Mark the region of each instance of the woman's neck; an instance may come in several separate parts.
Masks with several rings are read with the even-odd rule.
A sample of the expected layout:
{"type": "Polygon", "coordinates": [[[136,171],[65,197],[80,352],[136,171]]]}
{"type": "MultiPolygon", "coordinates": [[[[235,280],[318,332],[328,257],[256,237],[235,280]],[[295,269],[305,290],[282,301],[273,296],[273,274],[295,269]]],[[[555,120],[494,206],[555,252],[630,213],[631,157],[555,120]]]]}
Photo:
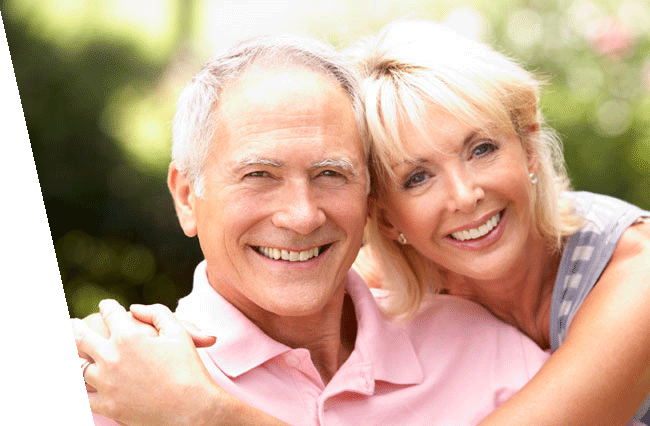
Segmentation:
{"type": "Polygon", "coordinates": [[[465,298],[477,302],[485,307],[501,320],[518,328],[538,344],[543,349],[550,348],[550,309],[553,289],[561,254],[549,252],[541,243],[536,249],[529,250],[509,273],[502,278],[494,280],[474,279],[450,272],[444,273],[445,289],[447,293],[465,298]]]}

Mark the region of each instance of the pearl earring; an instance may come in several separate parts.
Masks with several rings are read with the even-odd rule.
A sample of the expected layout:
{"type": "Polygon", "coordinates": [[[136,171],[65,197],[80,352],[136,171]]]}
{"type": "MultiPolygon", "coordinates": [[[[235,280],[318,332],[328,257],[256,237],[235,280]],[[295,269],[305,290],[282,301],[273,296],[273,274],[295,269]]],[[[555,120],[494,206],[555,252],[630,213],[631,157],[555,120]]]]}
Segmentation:
{"type": "Polygon", "coordinates": [[[407,244],[407,241],[403,233],[400,232],[398,236],[398,242],[403,245],[407,244]]]}
{"type": "Polygon", "coordinates": [[[529,176],[530,180],[533,185],[537,184],[538,180],[537,176],[533,173],[530,173],[529,176]]]}

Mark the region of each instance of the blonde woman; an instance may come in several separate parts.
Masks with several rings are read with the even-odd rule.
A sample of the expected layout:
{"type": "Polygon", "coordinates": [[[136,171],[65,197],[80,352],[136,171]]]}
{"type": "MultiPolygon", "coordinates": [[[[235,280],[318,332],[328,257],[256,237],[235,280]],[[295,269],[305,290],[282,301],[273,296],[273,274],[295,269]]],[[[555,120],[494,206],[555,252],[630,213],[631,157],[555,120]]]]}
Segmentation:
{"type": "Polygon", "coordinates": [[[360,272],[393,295],[388,310],[395,314],[415,312],[426,297],[440,291],[481,303],[502,320],[517,327],[553,355],[538,374],[519,393],[491,415],[481,425],[531,424],[538,425],[621,425],[646,413],[650,388],[650,250],[650,213],[615,199],[594,194],[570,192],[558,139],[544,124],[539,108],[539,82],[527,71],[500,53],[431,22],[397,22],[354,48],[362,78],[367,120],[371,135],[374,188],[366,251],[358,262],[360,272]]]}

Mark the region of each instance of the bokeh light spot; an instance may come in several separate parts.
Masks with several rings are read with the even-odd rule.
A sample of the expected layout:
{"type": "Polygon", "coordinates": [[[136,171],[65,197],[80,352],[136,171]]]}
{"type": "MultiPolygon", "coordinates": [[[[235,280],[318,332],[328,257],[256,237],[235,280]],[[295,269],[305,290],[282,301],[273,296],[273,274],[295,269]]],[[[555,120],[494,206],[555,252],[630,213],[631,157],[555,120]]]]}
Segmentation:
{"type": "Polygon", "coordinates": [[[620,135],[629,129],[633,116],[632,109],[628,101],[621,100],[609,100],[601,105],[596,114],[596,120],[597,128],[603,135],[612,137],[620,135]]]}
{"type": "Polygon", "coordinates": [[[156,266],[155,259],[152,253],[148,248],[141,246],[130,246],[122,253],[120,270],[126,278],[135,283],[141,283],[145,281],[154,274],[156,266]]]}
{"type": "Polygon", "coordinates": [[[530,9],[521,9],[514,12],[508,17],[507,26],[507,34],[509,39],[519,48],[524,50],[528,50],[541,42],[543,35],[542,19],[539,13],[530,9]]]}

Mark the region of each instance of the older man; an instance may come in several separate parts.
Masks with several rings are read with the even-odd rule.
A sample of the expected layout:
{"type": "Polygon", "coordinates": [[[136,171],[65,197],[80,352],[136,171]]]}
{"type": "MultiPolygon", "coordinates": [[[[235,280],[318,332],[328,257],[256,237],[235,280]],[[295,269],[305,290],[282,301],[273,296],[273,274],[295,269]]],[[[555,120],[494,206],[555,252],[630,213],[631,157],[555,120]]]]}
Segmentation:
{"type": "MultiPolygon", "coordinates": [[[[142,337],[128,320],[126,313],[109,302],[102,305],[102,314],[112,336],[106,339],[76,325],[78,348],[96,361],[85,370],[85,380],[98,391],[90,394],[92,410],[129,424],[219,424],[233,418],[252,424],[273,424],[256,408],[293,425],[367,425],[473,425],[521,387],[535,373],[546,357],[533,342],[471,302],[441,295],[408,324],[401,324],[384,319],[365,283],[349,269],[360,248],[367,211],[368,178],[366,160],[368,152],[355,80],[332,49],[315,42],[274,37],[253,40],[208,63],[182,94],[174,128],[174,145],[168,180],[181,226],[187,236],[197,236],[206,259],[197,267],[192,293],[180,301],[176,315],[218,335],[216,344],[196,354],[188,338],[173,319],[151,308],[132,307],[135,317],[153,321],[161,336],[142,337]]],[[[97,424],[108,421],[97,416],[97,424]]]]}

